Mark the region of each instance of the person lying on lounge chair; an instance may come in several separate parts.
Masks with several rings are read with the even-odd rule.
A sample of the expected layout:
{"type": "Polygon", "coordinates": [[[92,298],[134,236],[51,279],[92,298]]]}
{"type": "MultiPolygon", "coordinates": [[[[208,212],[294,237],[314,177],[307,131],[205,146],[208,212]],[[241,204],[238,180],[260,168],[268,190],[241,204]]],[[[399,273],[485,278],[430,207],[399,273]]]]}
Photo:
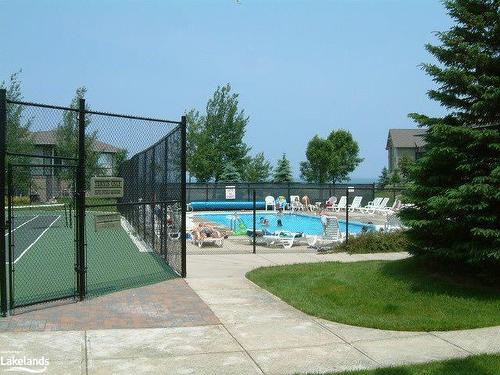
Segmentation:
{"type": "Polygon", "coordinates": [[[213,243],[218,246],[222,246],[224,239],[225,235],[218,230],[214,227],[205,223],[200,223],[192,232],[193,242],[201,248],[203,244],[208,243],[213,243]]]}

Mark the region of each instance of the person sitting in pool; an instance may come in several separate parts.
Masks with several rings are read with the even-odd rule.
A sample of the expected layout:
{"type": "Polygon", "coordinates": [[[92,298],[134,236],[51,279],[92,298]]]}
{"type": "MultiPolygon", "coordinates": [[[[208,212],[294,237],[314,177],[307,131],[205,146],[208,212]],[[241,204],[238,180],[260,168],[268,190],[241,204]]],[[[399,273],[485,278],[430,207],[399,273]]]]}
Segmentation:
{"type": "Polygon", "coordinates": [[[265,226],[268,226],[269,224],[269,220],[263,217],[260,217],[259,221],[260,223],[261,224],[265,226]]]}
{"type": "Polygon", "coordinates": [[[283,225],[282,220],[280,219],[277,220],[277,225],[278,227],[282,227],[283,225]]]}

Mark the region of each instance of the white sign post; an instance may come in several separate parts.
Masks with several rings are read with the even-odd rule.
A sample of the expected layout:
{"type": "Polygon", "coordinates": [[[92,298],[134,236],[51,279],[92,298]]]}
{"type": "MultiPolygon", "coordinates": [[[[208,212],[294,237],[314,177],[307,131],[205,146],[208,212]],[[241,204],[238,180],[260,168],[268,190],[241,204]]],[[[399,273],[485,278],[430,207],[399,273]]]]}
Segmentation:
{"type": "Polygon", "coordinates": [[[236,193],[235,186],[226,186],[225,189],[225,196],[226,200],[232,200],[236,199],[236,193]]]}

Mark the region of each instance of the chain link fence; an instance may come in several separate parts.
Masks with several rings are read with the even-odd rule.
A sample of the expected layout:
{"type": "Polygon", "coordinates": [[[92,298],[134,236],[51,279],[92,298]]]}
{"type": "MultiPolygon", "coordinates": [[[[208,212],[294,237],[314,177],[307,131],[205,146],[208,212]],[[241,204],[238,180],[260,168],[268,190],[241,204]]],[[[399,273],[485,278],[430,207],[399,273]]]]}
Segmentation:
{"type": "Polygon", "coordinates": [[[388,230],[388,220],[400,208],[402,189],[390,188],[385,189],[372,184],[336,185],[303,184],[299,183],[281,184],[241,184],[189,184],[187,190],[189,199],[187,219],[189,229],[187,251],[189,255],[204,254],[286,253],[291,252],[315,252],[329,246],[334,246],[365,231],[388,230]]]}
{"type": "Polygon", "coordinates": [[[393,199],[402,194],[403,187],[381,187],[374,183],[368,184],[320,184],[295,182],[291,183],[187,183],[187,202],[226,201],[226,190],[227,186],[234,187],[235,193],[234,201],[252,201],[252,195],[254,190],[256,193],[256,199],[263,202],[266,196],[272,196],[274,197],[283,196],[290,201],[290,196],[308,197],[310,202],[314,203],[319,202],[324,202],[332,196],[339,197],[344,194],[347,187],[354,187],[354,192],[350,195],[363,197],[363,202],[368,202],[381,195],[385,195],[389,196],[393,199]]]}
{"type": "Polygon", "coordinates": [[[185,190],[185,119],[172,121],[94,111],[85,106],[84,99],[75,107],[63,107],[6,100],[4,89],[0,91],[0,149],[1,169],[6,172],[0,181],[4,202],[0,214],[6,238],[0,249],[0,263],[7,265],[0,268],[0,286],[1,312],[5,315],[8,310],[65,299],[83,299],[88,296],[149,284],[185,275],[185,190]]]}

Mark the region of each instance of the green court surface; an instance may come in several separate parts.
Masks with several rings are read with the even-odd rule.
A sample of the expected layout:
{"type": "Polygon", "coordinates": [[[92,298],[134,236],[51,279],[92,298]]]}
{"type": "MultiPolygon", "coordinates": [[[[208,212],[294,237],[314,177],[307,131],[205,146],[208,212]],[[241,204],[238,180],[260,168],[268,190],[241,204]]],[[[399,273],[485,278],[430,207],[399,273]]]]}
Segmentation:
{"type": "MultiPolygon", "coordinates": [[[[12,241],[14,245],[13,250],[13,296],[14,306],[21,306],[55,299],[76,296],[76,278],[75,267],[76,259],[74,218],[71,227],[67,214],[59,207],[55,210],[14,210],[12,241]]],[[[94,296],[115,291],[154,283],[177,277],[179,277],[156,252],[146,250],[121,226],[95,230],[95,217],[100,213],[86,211],[86,222],[87,293],[94,296]]],[[[4,240],[8,242],[8,232],[4,240]]]]}

